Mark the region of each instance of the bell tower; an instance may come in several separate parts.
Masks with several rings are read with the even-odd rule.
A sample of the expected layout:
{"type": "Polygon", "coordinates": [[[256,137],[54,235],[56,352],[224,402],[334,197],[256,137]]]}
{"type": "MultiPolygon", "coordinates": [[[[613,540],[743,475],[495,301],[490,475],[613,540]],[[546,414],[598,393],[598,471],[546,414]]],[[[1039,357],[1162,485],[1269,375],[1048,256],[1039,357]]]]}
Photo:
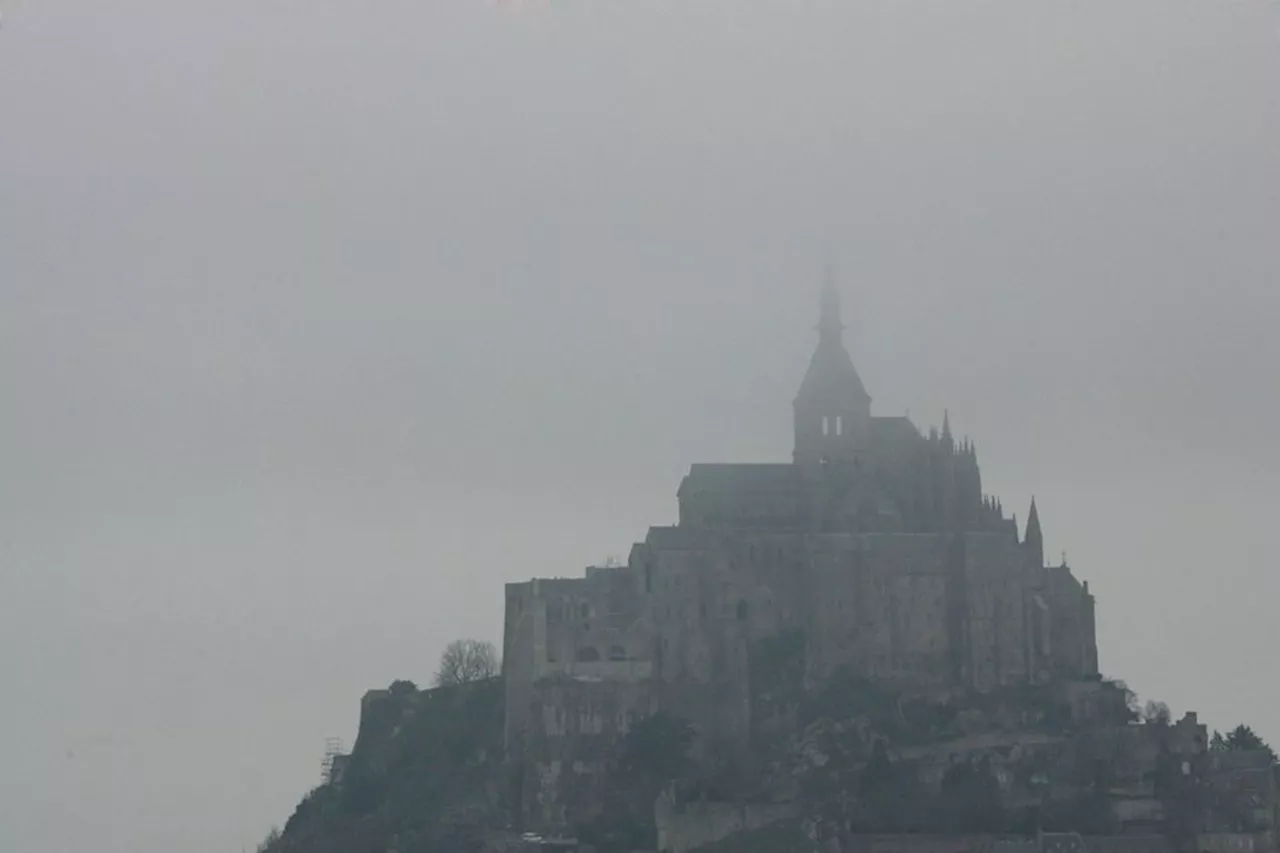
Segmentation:
{"type": "Polygon", "coordinates": [[[822,291],[818,328],[819,340],[794,404],[794,461],[798,464],[840,463],[857,464],[867,447],[870,428],[870,398],[844,345],[839,295],[829,270],[822,291]]]}

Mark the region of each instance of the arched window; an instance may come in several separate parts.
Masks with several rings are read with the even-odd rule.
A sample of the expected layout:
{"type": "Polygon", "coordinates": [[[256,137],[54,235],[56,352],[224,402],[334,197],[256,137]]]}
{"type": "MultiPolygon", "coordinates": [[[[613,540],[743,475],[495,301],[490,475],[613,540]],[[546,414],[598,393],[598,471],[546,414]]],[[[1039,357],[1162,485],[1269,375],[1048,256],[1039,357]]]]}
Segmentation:
{"type": "Polygon", "coordinates": [[[620,645],[612,645],[609,650],[609,659],[612,661],[623,661],[627,660],[627,653],[625,648],[620,645]]]}
{"type": "Polygon", "coordinates": [[[736,610],[736,616],[739,621],[746,621],[749,614],[748,605],[745,600],[740,600],[737,605],[736,610]]]}
{"type": "Polygon", "coordinates": [[[580,617],[583,619],[589,618],[590,614],[590,606],[586,603],[582,603],[579,608],[580,617]]]}
{"type": "Polygon", "coordinates": [[[577,660],[580,662],[596,662],[600,660],[600,655],[598,650],[591,646],[586,646],[581,648],[577,652],[577,660]]]}

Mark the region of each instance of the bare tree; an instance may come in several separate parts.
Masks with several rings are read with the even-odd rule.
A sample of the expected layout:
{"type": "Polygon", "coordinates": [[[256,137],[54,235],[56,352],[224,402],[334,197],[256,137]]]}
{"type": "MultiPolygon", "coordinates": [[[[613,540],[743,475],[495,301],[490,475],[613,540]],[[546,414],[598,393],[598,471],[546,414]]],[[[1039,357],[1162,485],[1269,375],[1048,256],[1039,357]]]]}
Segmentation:
{"type": "Polygon", "coordinates": [[[497,676],[500,671],[500,664],[496,650],[492,643],[471,639],[459,639],[448,644],[442,654],[434,680],[435,686],[448,686],[468,683],[497,676]]]}
{"type": "Polygon", "coordinates": [[[1171,720],[1171,712],[1167,704],[1152,700],[1148,700],[1145,705],[1142,713],[1143,721],[1148,724],[1166,726],[1170,724],[1171,720]]]}

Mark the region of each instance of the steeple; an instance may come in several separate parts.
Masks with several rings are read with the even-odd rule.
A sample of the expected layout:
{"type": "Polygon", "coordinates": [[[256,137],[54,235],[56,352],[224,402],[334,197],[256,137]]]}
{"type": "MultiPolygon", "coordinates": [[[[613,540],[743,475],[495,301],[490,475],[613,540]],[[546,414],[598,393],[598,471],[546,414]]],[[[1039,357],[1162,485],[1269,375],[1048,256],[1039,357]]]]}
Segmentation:
{"type": "Polygon", "coordinates": [[[1036,503],[1033,496],[1030,508],[1027,524],[1024,545],[1028,552],[1028,558],[1037,569],[1044,566],[1044,558],[1043,537],[1036,503]]]}
{"type": "Polygon", "coordinates": [[[817,328],[819,339],[794,404],[795,449],[794,458],[797,463],[809,464],[827,462],[857,463],[861,453],[865,451],[870,429],[870,398],[844,345],[839,293],[836,287],[832,268],[827,266],[824,276],[817,328]]]}
{"type": "Polygon", "coordinates": [[[841,318],[841,309],[840,296],[835,284],[833,267],[829,264],[824,271],[824,280],[820,300],[820,315],[819,322],[816,328],[822,339],[834,338],[838,343],[845,327],[841,318]]]}

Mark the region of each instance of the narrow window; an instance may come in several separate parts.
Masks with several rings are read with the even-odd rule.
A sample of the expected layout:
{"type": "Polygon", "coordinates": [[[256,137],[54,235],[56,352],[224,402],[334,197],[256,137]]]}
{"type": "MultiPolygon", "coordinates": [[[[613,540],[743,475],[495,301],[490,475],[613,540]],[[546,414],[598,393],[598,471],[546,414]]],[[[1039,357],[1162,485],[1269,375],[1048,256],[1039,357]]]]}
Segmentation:
{"type": "Polygon", "coordinates": [[[748,606],[745,600],[740,600],[737,605],[736,612],[737,619],[740,621],[745,621],[748,616],[748,606]]]}
{"type": "Polygon", "coordinates": [[[822,432],[823,436],[829,435],[829,420],[827,416],[823,416],[822,421],[822,432]]]}
{"type": "Polygon", "coordinates": [[[842,416],[837,415],[835,419],[836,435],[839,436],[843,434],[842,427],[842,416]]]}

